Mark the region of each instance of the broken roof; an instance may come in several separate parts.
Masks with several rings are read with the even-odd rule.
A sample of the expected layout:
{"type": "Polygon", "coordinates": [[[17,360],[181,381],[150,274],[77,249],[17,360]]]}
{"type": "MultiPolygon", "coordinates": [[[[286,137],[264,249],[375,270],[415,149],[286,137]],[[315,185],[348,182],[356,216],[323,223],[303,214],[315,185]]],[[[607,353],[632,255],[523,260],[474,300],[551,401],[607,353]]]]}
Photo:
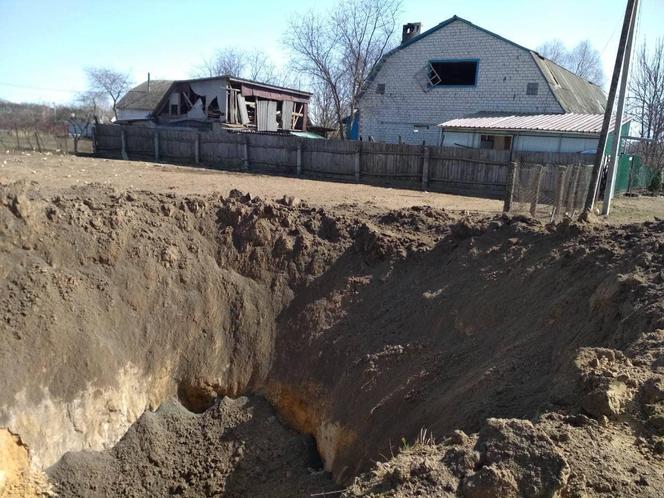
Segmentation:
{"type": "Polygon", "coordinates": [[[530,51],[532,55],[556,98],[565,112],[574,113],[603,113],[608,99],[600,87],[581,78],[577,75],[535,52],[530,51]]]}
{"type": "MultiPolygon", "coordinates": [[[[513,114],[480,112],[463,118],[453,119],[437,125],[447,130],[453,129],[460,130],[481,130],[510,131],[514,132],[525,131],[541,133],[569,133],[599,136],[603,124],[604,114],[600,113],[592,114],[569,113],[563,114],[513,114]]],[[[613,129],[615,119],[613,115],[609,129],[613,129]]],[[[623,118],[623,124],[630,122],[630,118],[623,118]]]]}
{"type": "MultiPolygon", "coordinates": [[[[479,30],[530,53],[536,62],[556,99],[566,113],[603,113],[606,103],[606,97],[600,87],[563,68],[554,62],[545,58],[538,53],[464,19],[455,15],[430,29],[408,40],[385,54],[372,70],[366,82],[372,82],[380,68],[391,55],[408,46],[443,28],[456,21],[462,22],[479,30]]],[[[366,89],[366,85],[362,92],[366,89]]]]}
{"type": "Polygon", "coordinates": [[[150,80],[148,93],[148,82],[146,81],[137,86],[128,92],[118,101],[117,108],[122,109],[128,109],[154,111],[157,106],[166,96],[174,84],[214,80],[227,80],[277,91],[309,97],[312,93],[304,91],[273,85],[231,76],[216,76],[181,80],[150,80]]]}
{"type": "Polygon", "coordinates": [[[148,80],[142,83],[126,93],[118,102],[116,107],[119,109],[141,110],[152,111],[166,94],[174,82],[171,80],[149,80],[149,93],[148,90],[148,80]]]}

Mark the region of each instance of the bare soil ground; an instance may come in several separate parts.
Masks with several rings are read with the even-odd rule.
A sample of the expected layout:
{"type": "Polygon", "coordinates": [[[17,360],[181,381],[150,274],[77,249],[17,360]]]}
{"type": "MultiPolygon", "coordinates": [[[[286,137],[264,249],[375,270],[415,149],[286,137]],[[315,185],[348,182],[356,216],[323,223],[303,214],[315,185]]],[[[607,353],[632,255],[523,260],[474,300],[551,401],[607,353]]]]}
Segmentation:
{"type": "MultiPolygon", "coordinates": [[[[0,154],[0,184],[21,179],[38,182],[38,188],[44,191],[54,191],[62,187],[97,183],[123,189],[133,189],[184,194],[207,194],[215,192],[227,195],[230,190],[235,189],[269,199],[281,198],[285,195],[293,196],[319,206],[328,207],[347,205],[374,212],[423,205],[455,211],[466,211],[470,213],[501,213],[503,201],[426,192],[345,183],[281,177],[265,175],[222,171],[150,162],[104,159],[29,152],[19,153],[4,151],[4,155],[0,154]]],[[[609,219],[602,222],[616,224],[645,221],[657,218],[664,219],[664,197],[622,197],[615,200],[613,213],[609,219]]]]}
{"type": "Polygon", "coordinates": [[[612,225],[565,222],[552,226],[533,219],[465,208],[411,206],[455,197],[349,185],[65,157],[22,155],[2,159],[0,196],[0,466],[0,493],[52,488],[63,496],[315,496],[500,496],[661,496],[664,476],[664,221],[612,225]],[[29,457],[34,468],[46,470],[48,477],[25,468],[29,457]],[[251,195],[230,188],[245,183],[251,195]]]}

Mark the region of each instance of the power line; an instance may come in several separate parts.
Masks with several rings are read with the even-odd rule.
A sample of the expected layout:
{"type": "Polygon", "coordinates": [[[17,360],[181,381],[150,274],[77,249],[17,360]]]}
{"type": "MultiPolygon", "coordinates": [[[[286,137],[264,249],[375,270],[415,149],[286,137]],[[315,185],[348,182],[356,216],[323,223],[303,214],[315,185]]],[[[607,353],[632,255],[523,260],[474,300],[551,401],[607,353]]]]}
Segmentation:
{"type": "Polygon", "coordinates": [[[69,89],[55,88],[41,87],[26,85],[17,84],[2,82],[0,82],[0,86],[4,86],[18,88],[47,91],[52,91],[70,93],[81,93],[82,90],[69,89]]]}
{"type": "Polygon", "coordinates": [[[614,29],[604,46],[601,52],[602,57],[605,53],[608,47],[608,46],[613,39],[617,31],[621,26],[620,25],[616,25],[614,29]]]}

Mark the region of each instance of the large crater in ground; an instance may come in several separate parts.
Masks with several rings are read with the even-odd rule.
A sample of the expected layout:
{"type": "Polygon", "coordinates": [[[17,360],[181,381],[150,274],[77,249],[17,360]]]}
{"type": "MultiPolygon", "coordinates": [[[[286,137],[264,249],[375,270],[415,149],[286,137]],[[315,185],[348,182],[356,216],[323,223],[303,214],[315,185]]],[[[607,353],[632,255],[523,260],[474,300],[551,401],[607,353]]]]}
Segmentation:
{"type": "MultiPolygon", "coordinates": [[[[68,190],[48,200],[18,184],[0,190],[1,341],[0,346],[0,423],[29,448],[33,467],[50,470],[53,481],[85,475],[85,483],[93,482],[101,458],[122,462],[122,448],[130,448],[137,434],[165,431],[177,435],[176,427],[196,427],[181,437],[223,418],[223,427],[254,427],[255,412],[272,419],[260,398],[240,402],[230,399],[249,395],[267,399],[285,426],[312,437],[324,467],[339,485],[346,486],[378,460],[388,458],[423,431],[441,438],[457,429],[481,435],[458,441],[478,454],[449,474],[449,492],[473,494],[472,475],[495,491],[511,486],[523,495],[530,475],[509,468],[483,478],[482,469],[500,465],[484,455],[490,439],[514,430],[515,425],[486,425],[489,418],[541,421],[543,414],[590,416],[608,428],[629,419],[655,456],[658,440],[655,417],[661,398],[643,402],[643,385],[658,385],[661,373],[662,285],[664,225],[660,223],[614,228],[564,223],[551,227],[523,217],[476,218],[420,207],[368,217],[352,206],[326,211],[287,198],[273,203],[232,191],[231,196],[183,197],[137,192],[116,192],[96,186],[68,190]],[[61,457],[70,451],[104,449],[115,445],[141,415],[168,401],[156,416],[147,413],[116,449],[102,457],[61,457]]],[[[571,452],[536,425],[563,460],[540,464],[558,469],[546,489],[561,490],[580,483],[571,452]]],[[[195,488],[198,494],[235,493],[248,478],[221,472],[216,479],[227,484],[195,488]]],[[[304,440],[289,465],[315,465],[304,440]]],[[[330,489],[331,481],[310,482],[304,473],[298,490],[330,489]]],[[[238,466],[237,444],[214,449],[238,466]]],[[[269,448],[280,455],[295,447],[286,436],[269,448]]],[[[150,488],[157,494],[180,490],[164,476],[165,488],[150,488]]],[[[391,478],[388,488],[410,482],[391,478]]],[[[355,481],[358,494],[367,491],[355,481]]]]}

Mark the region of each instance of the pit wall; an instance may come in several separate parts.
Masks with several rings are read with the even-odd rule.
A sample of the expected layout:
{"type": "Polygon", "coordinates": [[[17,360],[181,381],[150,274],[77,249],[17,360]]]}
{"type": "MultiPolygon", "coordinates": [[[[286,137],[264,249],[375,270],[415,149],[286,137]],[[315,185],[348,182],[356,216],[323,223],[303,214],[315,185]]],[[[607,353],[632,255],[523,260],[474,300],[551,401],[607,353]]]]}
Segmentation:
{"type": "Polygon", "coordinates": [[[347,482],[404,438],[411,439],[424,427],[439,435],[458,428],[475,432],[488,416],[533,418],[552,400],[571,409],[579,404],[579,369],[575,362],[580,347],[611,342],[613,348],[625,348],[645,332],[664,327],[658,293],[648,291],[663,267],[661,225],[597,230],[567,223],[548,228],[529,218],[455,219],[445,212],[424,208],[398,211],[363,221],[286,201],[274,204],[232,191],[230,199],[123,193],[90,186],[46,200],[20,186],[0,189],[0,267],[5,272],[0,307],[13,310],[2,323],[4,341],[0,345],[0,425],[20,436],[40,469],[53,464],[64,452],[112,446],[144,409],[153,409],[174,394],[192,411],[203,411],[217,396],[255,393],[266,397],[292,428],[314,435],[326,468],[340,481],[347,482]]]}

